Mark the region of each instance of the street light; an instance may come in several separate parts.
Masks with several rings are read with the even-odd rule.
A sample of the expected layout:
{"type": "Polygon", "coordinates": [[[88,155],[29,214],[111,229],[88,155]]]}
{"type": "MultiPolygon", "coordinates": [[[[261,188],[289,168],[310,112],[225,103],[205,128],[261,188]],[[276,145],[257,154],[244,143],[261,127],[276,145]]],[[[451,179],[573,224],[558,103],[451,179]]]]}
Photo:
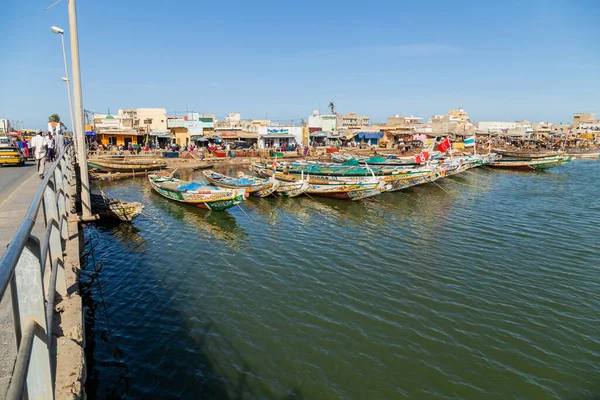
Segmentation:
{"type": "Polygon", "coordinates": [[[68,96],[69,104],[69,109],[71,121],[71,128],[73,133],[73,137],[76,139],[74,122],[72,105],[71,98],[70,84],[68,70],[66,55],[64,40],[64,30],[55,26],[51,26],[51,30],[53,33],[61,35],[61,40],[63,53],[65,72],[66,76],[61,79],[66,83],[67,87],[68,96]]]}

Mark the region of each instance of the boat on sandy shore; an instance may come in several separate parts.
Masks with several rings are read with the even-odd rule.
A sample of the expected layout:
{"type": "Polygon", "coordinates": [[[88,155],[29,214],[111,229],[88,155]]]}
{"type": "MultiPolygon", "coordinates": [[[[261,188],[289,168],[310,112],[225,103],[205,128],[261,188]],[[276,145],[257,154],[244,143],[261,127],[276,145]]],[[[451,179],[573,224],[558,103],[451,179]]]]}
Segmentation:
{"type": "Polygon", "coordinates": [[[135,218],[141,214],[144,208],[143,204],[139,202],[129,202],[117,199],[108,198],[103,194],[90,193],[90,195],[92,208],[93,212],[103,218],[111,219],[126,222],[130,222],[135,218]]]}
{"type": "Polygon", "coordinates": [[[567,155],[572,158],[583,159],[600,159],[600,150],[569,150],[568,152],[567,150],[567,155]]]}
{"type": "Polygon", "coordinates": [[[153,189],[162,196],[172,200],[202,208],[217,211],[223,211],[236,205],[241,203],[247,199],[248,195],[245,188],[231,189],[227,189],[206,184],[184,181],[170,177],[166,177],[154,174],[152,174],[147,177],[153,189]]]}
{"type": "Polygon", "coordinates": [[[279,181],[273,177],[272,178],[264,179],[240,173],[238,177],[234,178],[216,172],[212,170],[207,170],[202,172],[203,174],[209,182],[216,186],[232,189],[236,189],[243,188],[250,194],[256,197],[265,197],[274,193],[279,186],[279,181]]]}
{"type": "Polygon", "coordinates": [[[526,159],[531,159],[553,157],[560,156],[564,154],[564,152],[555,151],[551,150],[538,150],[506,149],[492,149],[492,152],[499,154],[504,158],[509,157],[513,158],[526,159]]]}
{"type": "Polygon", "coordinates": [[[571,161],[569,156],[560,155],[558,156],[554,156],[538,158],[529,158],[504,157],[501,159],[487,164],[488,167],[496,168],[522,170],[544,170],[558,166],[571,161]]]}
{"type": "Polygon", "coordinates": [[[167,163],[163,161],[124,161],[106,160],[94,159],[92,160],[88,160],[88,166],[93,169],[98,169],[107,172],[142,172],[159,170],[167,168],[167,163]]]}

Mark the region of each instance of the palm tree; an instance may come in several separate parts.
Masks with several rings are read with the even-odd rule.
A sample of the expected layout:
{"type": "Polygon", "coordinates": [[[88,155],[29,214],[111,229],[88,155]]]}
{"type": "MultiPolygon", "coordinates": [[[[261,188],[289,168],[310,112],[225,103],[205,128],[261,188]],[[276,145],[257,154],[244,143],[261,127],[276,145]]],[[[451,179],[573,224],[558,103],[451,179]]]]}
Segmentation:
{"type": "Polygon", "coordinates": [[[335,105],[333,101],[329,102],[329,105],[328,105],[330,109],[332,114],[336,114],[335,109],[335,105]]]}
{"type": "Polygon", "coordinates": [[[48,117],[48,122],[54,122],[58,123],[60,122],[60,118],[58,114],[53,114],[48,117]]]}

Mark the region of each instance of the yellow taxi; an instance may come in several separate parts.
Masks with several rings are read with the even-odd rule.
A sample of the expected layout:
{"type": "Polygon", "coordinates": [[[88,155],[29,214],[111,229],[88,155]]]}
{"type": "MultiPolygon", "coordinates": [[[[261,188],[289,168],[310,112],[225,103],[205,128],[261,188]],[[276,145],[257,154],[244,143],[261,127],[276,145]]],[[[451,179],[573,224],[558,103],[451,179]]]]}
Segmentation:
{"type": "Polygon", "coordinates": [[[24,166],[26,160],[22,152],[16,147],[0,147],[0,166],[7,164],[15,164],[19,166],[24,166]]]}

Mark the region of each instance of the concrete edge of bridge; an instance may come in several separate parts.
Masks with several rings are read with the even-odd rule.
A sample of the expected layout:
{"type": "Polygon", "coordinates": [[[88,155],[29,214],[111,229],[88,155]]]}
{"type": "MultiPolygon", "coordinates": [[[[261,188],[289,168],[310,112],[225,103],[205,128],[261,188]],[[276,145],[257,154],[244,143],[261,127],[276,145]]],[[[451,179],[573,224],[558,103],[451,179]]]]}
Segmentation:
{"type": "Polygon", "coordinates": [[[83,306],[79,283],[79,277],[81,269],[80,258],[84,243],[82,229],[77,221],[69,221],[68,226],[69,237],[66,243],[64,263],[67,288],[67,296],[58,300],[55,309],[54,317],[56,322],[53,334],[54,346],[56,353],[55,396],[57,400],[85,399],[85,385],[87,374],[85,355],[85,330],[83,306]]]}

